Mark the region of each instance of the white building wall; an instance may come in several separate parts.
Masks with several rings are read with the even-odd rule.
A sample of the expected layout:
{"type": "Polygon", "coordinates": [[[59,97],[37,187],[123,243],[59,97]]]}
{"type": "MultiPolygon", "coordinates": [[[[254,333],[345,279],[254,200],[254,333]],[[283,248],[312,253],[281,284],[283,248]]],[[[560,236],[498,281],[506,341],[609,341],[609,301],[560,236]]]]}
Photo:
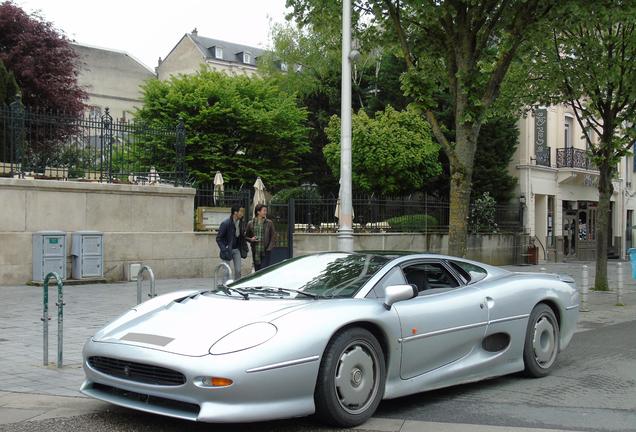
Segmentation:
{"type": "Polygon", "coordinates": [[[79,57],[79,68],[78,82],[87,92],[89,97],[86,103],[89,107],[98,107],[103,114],[107,106],[113,118],[118,119],[125,117],[129,119],[132,113],[143,104],[141,86],[147,81],[155,78],[154,73],[144,65],[125,52],[77,44],[72,44],[79,57]]]}
{"type": "MultiPolygon", "coordinates": [[[[569,106],[559,105],[547,107],[547,126],[546,143],[550,150],[550,166],[538,165],[535,146],[535,118],[532,112],[528,112],[526,116],[519,119],[519,145],[509,166],[511,174],[518,178],[518,197],[525,197],[526,207],[524,211],[524,230],[534,236],[538,237],[542,243],[546,243],[548,210],[548,198],[554,196],[553,225],[556,238],[563,236],[564,202],[598,202],[597,180],[599,172],[591,168],[563,166],[557,168],[557,155],[560,149],[565,148],[565,123],[567,117],[571,117],[572,147],[583,153],[588,146],[582,134],[582,130],[569,106]]],[[[619,254],[623,254],[627,227],[627,210],[636,210],[636,185],[634,179],[633,157],[629,156],[621,160],[618,176],[614,182],[615,191],[612,197],[613,211],[611,223],[614,246],[619,254]]]]}

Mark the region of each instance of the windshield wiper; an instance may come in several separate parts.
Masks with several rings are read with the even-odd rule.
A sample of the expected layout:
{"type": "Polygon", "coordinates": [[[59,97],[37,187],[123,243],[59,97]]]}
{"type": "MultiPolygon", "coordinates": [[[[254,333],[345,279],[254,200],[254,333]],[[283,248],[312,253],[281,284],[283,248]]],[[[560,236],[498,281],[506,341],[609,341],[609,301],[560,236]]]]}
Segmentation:
{"type": "Polygon", "coordinates": [[[243,287],[243,289],[248,290],[253,290],[265,294],[269,293],[274,294],[279,294],[287,292],[290,292],[304,295],[313,299],[317,299],[320,297],[315,294],[293,289],[276,287],[262,286],[255,286],[253,287],[243,287]]]}
{"type": "Polygon", "coordinates": [[[242,291],[238,289],[230,287],[224,284],[220,285],[219,285],[217,289],[206,290],[201,292],[200,294],[204,294],[208,292],[216,292],[221,291],[227,295],[227,296],[231,296],[231,293],[234,292],[238,294],[245,300],[249,300],[249,294],[242,291]]]}

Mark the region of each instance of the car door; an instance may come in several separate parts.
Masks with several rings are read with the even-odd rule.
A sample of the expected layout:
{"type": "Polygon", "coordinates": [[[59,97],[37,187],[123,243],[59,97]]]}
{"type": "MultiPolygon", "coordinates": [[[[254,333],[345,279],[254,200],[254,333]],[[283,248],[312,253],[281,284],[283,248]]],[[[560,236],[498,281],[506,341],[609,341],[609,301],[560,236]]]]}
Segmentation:
{"type": "Polygon", "coordinates": [[[488,319],[488,312],[483,302],[483,296],[477,287],[462,285],[442,261],[421,261],[404,265],[402,269],[407,281],[418,286],[419,296],[410,300],[396,303],[393,305],[400,319],[402,334],[401,340],[402,345],[401,378],[406,379],[415,377],[461,359],[480,343],[485,333],[488,319]]]}

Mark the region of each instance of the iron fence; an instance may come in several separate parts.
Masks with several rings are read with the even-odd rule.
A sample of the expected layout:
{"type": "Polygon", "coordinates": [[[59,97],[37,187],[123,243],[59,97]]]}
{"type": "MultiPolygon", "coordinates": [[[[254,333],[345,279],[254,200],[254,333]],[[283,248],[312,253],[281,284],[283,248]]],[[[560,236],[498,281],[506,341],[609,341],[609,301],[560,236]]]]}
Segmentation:
{"type": "Polygon", "coordinates": [[[214,183],[201,183],[196,186],[195,205],[195,209],[199,207],[230,207],[235,206],[242,207],[249,211],[252,196],[250,189],[231,189],[215,190],[214,183]]]}
{"type": "Polygon", "coordinates": [[[101,116],[70,115],[35,109],[25,108],[18,98],[8,106],[0,104],[0,176],[29,177],[48,179],[70,179],[118,183],[170,183],[176,185],[184,185],[186,180],[185,151],[185,128],[181,120],[172,128],[122,120],[114,120],[108,110],[101,116]]]}
{"type": "MultiPolygon", "coordinates": [[[[408,197],[397,198],[359,197],[353,197],[354,222],[353,229],[357,232],[408,232],[447,233],[449,228],[450,205],[448,201],[426,195],[415,199],[408,197]]],[[[298,199],[294,201],[295,231],[318,232],[332,232],[338,229],[338,220],[337,213],[338,199],[334,197],[318,199],[298,199]]],[[[494,225],[481,229],[480,233],[520,232],[520,207],[514,204],[496,205],[494,225]]]]}
{"type": "Polygon", "coordinates": [[[597,168],[590,159],[586,151],[581,149],[569,147],[565,148],[561,148],[557,149],[556,162],[557,168],[578,168],[588,170],[597,170],[597,168]]]}

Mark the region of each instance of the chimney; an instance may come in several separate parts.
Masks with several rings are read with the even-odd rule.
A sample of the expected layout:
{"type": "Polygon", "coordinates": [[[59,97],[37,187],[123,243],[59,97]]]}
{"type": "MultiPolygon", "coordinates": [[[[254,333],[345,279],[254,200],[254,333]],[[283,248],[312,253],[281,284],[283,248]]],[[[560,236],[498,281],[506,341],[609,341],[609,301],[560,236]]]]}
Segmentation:
{"type": "Polygon", "coordinates": [[[163,61],[161,56],[160,58],[159,56],[158,61],[158,65],[161,65],[162,61],[163,61]]]}
{"type": "Polygon", "coordinates": [[[196,36],[198,36],[198,32],[196,27],[191,31],[191,35],[196,36]]]}

